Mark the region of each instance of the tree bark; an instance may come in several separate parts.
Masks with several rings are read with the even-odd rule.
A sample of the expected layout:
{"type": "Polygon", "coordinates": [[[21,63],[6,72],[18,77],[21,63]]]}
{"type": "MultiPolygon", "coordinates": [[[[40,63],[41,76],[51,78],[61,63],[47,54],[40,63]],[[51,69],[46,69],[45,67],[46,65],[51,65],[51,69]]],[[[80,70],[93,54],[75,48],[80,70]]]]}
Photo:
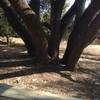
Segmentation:
{"type": "Polygon", "coordinates": [[[71,22],[72,22],[74,17],[75,17],[77,5],[76,1],[75,1],[71,8],[68,10],[62,18],[60,28],[61,33],[60,31],[61,35],[60,33],[60,38],[62,38],[63,34],[64,34],[66,29],[71,22]]]}
{"type": "Polygon", "coordinates": [[[36,52],[36,55],[39,59],[44,60],[48,60],[48,54],[47,47],[48,49],[47,41],[44,35],[44,33],[41,27],[40,23],[39,18],[33,10],[32,12],[32,10],[29,6],[26,0],[16,0],[18,1],[14,0],[9,0],[14,8],[18,13],[23,20],[23,21],[25,24],[32,38],[32,40],[34,44],[36,52]]]}
{"type": "Polygon", "coordinates": [[[49,55],[51,56],[52,60],[57,60],[59,55],[59,44],[60,32],[60,28],[61,16],[63,7],[65,3],[65,0],[58,0],[54,1],[56,0],[51,0],[51,17],[50,21],[51,27],[51,34],[48,44],[49,45],[48,48],[49,55]]]}
{"type": "Polygon", "coordinates": [[[72,23],[74,20],[73,20],[75,16],[75,19],[74,25],[78,22],[84,11],[85,5],[86,0],[75,0],[74,4],[72,6],[62,18],[61,23],[60,32],[61,30],[60,34],[61,32],[60,38],[61,40],[64,33],[65,33],[66,29],[70,23],[72,23]]]}
{"type": "Polygon", "coordinates": [[[78,23],[83,13],[84,13],[86,0],[76,0],[77,6],[76,10],[76,14],[75,19],[74,26],[78,23]]]}
{"type": "Polygon", "coordinates": [[[100,27],[99,24],[96,26],[95,26],[97,23],[97,18],[99,21],[99,18],[97,17],[95,22],[94,18],[95,16],[98,11],[99,11],[100,7],[100,1],[96,0],[95,1],[91,3],[91,4],[87,9],[83,15],[80,19],[80,20],[76,25],[74,28],[74,29],[69,37],[66,51],[65,52],[64,56],[62,60],[62,63],[69,67],[69,70],[73,70],[74,69],[77,62],[84,48],[90,43],[91,43],[91,39],[92,41],[95,36],[97,32],[98,27],[100,27]]]}
{"type": "Polygon", "coordinates": [[[36,55],[35,54],[35,50],[34,45],[33,46],[31,35],[30,37],[29,33],[25,27],[21,22],[21,19],[17,16],[12,7],[9,1],[7,0],[0,0],[0,5],[3,9],[5,13],[5,15],[7,18],[10,24],[13,28],[16,33],[21,37],[24,42],[26,47],[28,51],[28,54],[32,56],[36,55]]]}
{"type": "Polygon", "coordinates": [[[30,2],[30,6],[35,13],[39,16],[40,14],[40,0],[31,0],[30,2]]]}

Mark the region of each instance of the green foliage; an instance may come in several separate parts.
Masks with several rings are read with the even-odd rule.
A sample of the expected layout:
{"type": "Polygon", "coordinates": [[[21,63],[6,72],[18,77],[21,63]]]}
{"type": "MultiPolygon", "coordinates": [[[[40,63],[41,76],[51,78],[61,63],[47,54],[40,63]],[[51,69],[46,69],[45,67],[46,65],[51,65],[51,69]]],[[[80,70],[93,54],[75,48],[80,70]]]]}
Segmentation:
{"type": "MultiPolygon", "coordinates": [[[[50,22],[50,15],[51,9],[50,0],[41,0],[40,10],[41,20],[44,22],[50,22]]],[[[66,2],[63,9],[62,14],[63,16],[66,12],[66,11],[68,8],[70,4],[70,1],[68,0],[66,0],[66,2]]]]}
{"type": "Polygon", "coordinates": [[[42,22],[49,22],[50,18],[50,11],[51,5],[50,4],[50,0],[41,0],[40,9],[40,14],[41,18],[40,16],[42,22]]]}
{"type": "Polygon", "coordinates": [[[5,17],[3,12],[1,8],[0,11],[0,36],[17,36],[17,35],[13,30],[11,26],[9,24],[6,17],[5,17]]]}

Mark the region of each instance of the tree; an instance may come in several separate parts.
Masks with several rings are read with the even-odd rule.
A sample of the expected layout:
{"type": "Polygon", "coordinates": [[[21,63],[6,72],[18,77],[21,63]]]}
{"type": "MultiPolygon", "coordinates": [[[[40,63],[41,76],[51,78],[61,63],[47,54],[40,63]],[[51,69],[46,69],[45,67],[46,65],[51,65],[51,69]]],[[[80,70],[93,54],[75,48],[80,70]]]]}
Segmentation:
{"type": "Polygon", "coordinates": [[[41,18],[40,14],[41,2],[45,1],[43,0],[31,0],[30,4],[25,0],[0,0],[0,6],[2,7],[9,22],[13,28],[19,35],[23,40],[25,43],[26,47],[28,51],[31,56],[35,56],[40,62],[40,60],[47,63],[58,63],[59,61],[59,46],[63,35],[66,30],[66,28],[73,20],[74,22],[74,26],[72,31],[69,37],[67,47],[64,55],[60,63],[64,64],[67,66],[66,69],[72,71],[70,70],[74,70],[76,64],[84,48],[92,42],[96,36],[97,36],[100,25],[100,23],[98,23],[100,16],[100,0],[92,0],[90,5],[89,6],[85,11],[84,9],[86,0],[75,0],[75,2],[69,10],[62,16],[62,13],[65,3],[66,0],[48,0],[46,1],[50,2],[51,7],[50,19],[49,23],[47,22],[41,22],[40,18],[41,18]],[[51,31],[48,41],[45,34],[45,32],[43,29],[43,26],[44,26],[51,31]]]}

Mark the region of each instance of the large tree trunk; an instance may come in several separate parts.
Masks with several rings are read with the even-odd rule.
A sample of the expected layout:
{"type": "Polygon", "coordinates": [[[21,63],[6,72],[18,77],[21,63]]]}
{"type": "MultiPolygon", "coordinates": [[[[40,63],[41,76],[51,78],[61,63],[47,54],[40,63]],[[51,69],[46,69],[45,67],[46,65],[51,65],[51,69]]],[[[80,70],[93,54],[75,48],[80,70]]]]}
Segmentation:
{"type": "Polygon", "coordinates": [[[65,3],[65,0],[58,0],[54,1],[56,0],[51,0],[51,17],[50,21],[51,25],[51,35],[49,39],[48,46],[49,44],[48,49],[50,57],[51,55],[52,60],[57,60],[58,59],[59,51],[59,44],[60,32],[60,28],[61,16],[63,7],[65,3]]]}
{"type": "Polygon", "coordinates": [[[31,35],[30,37],[29,33],[25,27],[21,22],[21,20],[16,14],[12,8],[10,2],[7,0],[0,0],[0,5],[3,9],[5,13],[5,15],[7,18],[9,22],[13,28],[16,33],[21,37],[24,42],[26,47],[28,51],[28,54],[32,56],[36,55],[35,54],[35,50],[34,45],[33,46],[31,35]]]}
{"type": "Polygon", "coordinates": [[[47,41],[44,35],[44,33],[41,27],[39,19],[39,15],[38,17],[34,11],[32,11],[32,10],[29,6],[26,0],[16,0],[18,1],[14,0],[9,0],[13,6],[14,8],[18,13],[23,20],[23,21],[25,24],[32,38],[32,40],[34,44],[36,52],[36,56],[40,59],[44,60],[48,60],[48,54],[47,47],[48,49],[47,41]]]}
{"type": "Polygon", "coordinates": [[[66,65],[66,67],[67,65],[69,70],[73,70],[84,48],[90,43],[91,43],[91,39],[92,41],[95,37],[97,32],[97,30],[100,26],[99,22],[98,25],[97,22],[99,21],[99,17],[100,15],[96,17],[96,19],[93,18],[95,17],[97,12],[99,11],[100,7],[100,1],[96,0],[94,0],[91,4],[87,9],[81,18],[79,22],[78,22],[74,28],[74,29],[69,37],[66,51],[65,52],[64,56],[62,60],[62,63],[66,65]]]}

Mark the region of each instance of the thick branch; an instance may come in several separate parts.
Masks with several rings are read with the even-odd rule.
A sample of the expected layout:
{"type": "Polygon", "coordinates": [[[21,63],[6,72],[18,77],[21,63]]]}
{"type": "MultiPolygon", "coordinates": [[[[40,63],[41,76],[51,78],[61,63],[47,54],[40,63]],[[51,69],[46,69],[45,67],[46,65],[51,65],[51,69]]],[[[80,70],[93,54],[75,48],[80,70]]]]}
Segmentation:
{"type": "Polygon", "coordinates": [[[76,24],[78,22],[84,11],[85,5],[86,0],[76,0],[72,6],[68,11],[63,17],[61,23],[61,39],[63,35],[66,30],[66,29],[71,22],[72,22],[74,17],[75,17],[75,22],[74,23],[76,24]]]}
{"type": "Polygon", "coordinates": [[[32,56],[32,55],[36,55],[34,54],[35,52],[34,49],[35,51],[34,45],[33,45],[31,36],[30,36],[28,31],[27,30],[23,24],[22,26],[22,22],[21,24],[20,19],[16,14],[12,8],[9,1],[7,0],[0,0],[0,5],[3,9],[5,13],[5,15],[7,18],[9,22],[13,28],[16,33],[21,37],[25,44],[29,54],[32,56]]]}
{"type": "Polygon", "coordinates": [[[51,0],[51,14],[50,23],[52,28],[51,29],[51,36],[49,40],[49,44],[48,42],[49,45],[49,49],[48,47],[49,53],[50,55],[53,59],[58,58],[59,44],[60,30],[61,15],[62,13],[63,7],[65,3],[65,0],[51,0]]]}
{"type": "Polygon", "coordinates": [[[18,1],[14,0],[10,0],[10,1],[14,8],[18,13],[23,20],[23,21],[27,27],[28,31],[29,31],[33,41],[36,51],[37,58],[38,57],[42,59],[48,59],[47,54],[48,56],[47,49],[47,41],[45,37],[44,38],[44,34],[40,24],[39,18],[33,10],[32,12],[32,10],[29,6],[26,0],[16,0],[18,1]]]}
{"type": "Polygon", "coordinates": [[[99,32],[100,26],[100,21],[99,23],[100,17],[100,11],[98,11],[96,16],[90,24],[86,35],[87,39],[83,42],[87,43],[88,46],[92,41],[93,43],[93,41],[98,35],[100,31],[99,32]]]}
{"type": "Polygon", "coordinates": [[[52,28],[52,31],[55,31],[51,33],[53,34],[58,34],[59,32],[60,24],[61,20],[61,16],[62,12],[65,2],[65,0],[51,0],[51,16],[50,20],[52,28]]]}
{"type": "Polygon", "coordinates": [[[77,62],[83,50],[91,41],[96,36],[97,30],[100,26],[100,23],[99,25],[98,21],[100,17],[100,16],[99,14],[93,22],[93,19],[99,10],[100,8],[100,1],[98,0],[94,0],[96,1],[93,1],[89,7],[87,9],[83,15],[80,19],[80,20],[76,25],[74,28],[74,29],[69,37],[68,42],[67,48],[64,55],[62,62],[68,66],[69,66],[70,69],[72,69],[76,66],[75,65],[77,62]]]}
{"type": "Polygon", "coordinates": [[[78,23],[85,9],[85,6],[86,0],[76,0],[77,4],[76,13],[74,25],[75,27],[76,23],[78,23]]]}

